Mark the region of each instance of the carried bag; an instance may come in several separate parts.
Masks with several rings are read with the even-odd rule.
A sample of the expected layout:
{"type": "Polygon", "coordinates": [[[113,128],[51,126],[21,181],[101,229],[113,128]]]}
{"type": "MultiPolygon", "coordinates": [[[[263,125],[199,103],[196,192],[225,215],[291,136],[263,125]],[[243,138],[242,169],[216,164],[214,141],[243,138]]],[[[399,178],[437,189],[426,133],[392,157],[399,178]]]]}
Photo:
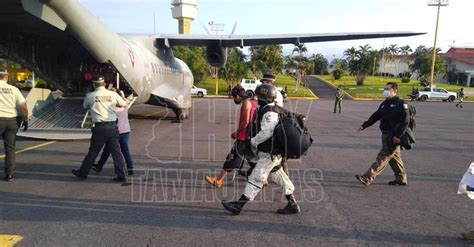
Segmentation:
{"type": "Polygon", "coordinates": [[[313,142],[313,138],[309,133],[307,128],[306,117],[303,115],[297,113],[293,113],[286,111],[281,111],[281,108],[279,112],[280,117],[280,121],[276,127],[273,134],[274,142],[274,153],[280,154],[283,158],[290,159],[298,159],[305,154],[313,142]]]}

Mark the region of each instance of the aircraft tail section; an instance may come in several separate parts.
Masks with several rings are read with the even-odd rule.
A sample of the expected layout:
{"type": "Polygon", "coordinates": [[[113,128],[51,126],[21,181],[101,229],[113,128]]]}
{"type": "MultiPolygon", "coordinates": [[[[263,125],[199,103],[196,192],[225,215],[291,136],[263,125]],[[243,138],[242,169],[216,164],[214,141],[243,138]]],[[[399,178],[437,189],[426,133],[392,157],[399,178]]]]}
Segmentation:
{"type": "Polygon", "coordinates": [[[26,11],[40,19],[59,29],[63,31],[66,29],[67,25],[57,13],[48,6],[36,0],[21,0],[22,5],[25,11],[26,11]]]}
{"type": "Polygon", "coordinates": [[[67,31],[71,33],[84,47],[97,62],[105,64],[109,63],[113,65],[127,83],[129,88],[133,91],[135,95],[143,95],[143,93],[136,83],[140,81],[139,73],[137,71],[138,56],[135,56],[135,51],[130,43],[111,30],[99,20],[99,18],[93,14],[76,0],[22,0],[24,9],[41,19],[60,27],[67,25],[67,31]],[[59,20],[63,21],[65,25],[60,25],[59,20]]]}

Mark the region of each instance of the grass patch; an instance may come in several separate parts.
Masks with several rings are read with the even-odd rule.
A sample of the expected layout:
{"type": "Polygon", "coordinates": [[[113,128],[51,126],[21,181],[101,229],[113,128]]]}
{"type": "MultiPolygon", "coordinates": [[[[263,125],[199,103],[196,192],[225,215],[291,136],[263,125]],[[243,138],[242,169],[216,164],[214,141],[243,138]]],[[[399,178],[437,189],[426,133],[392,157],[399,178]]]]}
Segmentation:
{"type": "MultiPolygon", "coordinates": [[[[298,87],[300,88],[295,93],[295,80],[291,76],[285,75],[277,75],[277,86],[284,88],[287,86],[288,92],[288,97],[313,97],[313,95],[309,89],[303,86],[298,87]]],[[[213,96],[211,95],[216,95],[216,78],[209,77],[197,84],[195,86],[207,89],[208,95],[213,96]]],[[[226,81],[222,79],[219,79],[218,84],[218,95],[225,96],[227,95],[227,89],[228,85],[226,81]]],[[[248,78],[252,78],[250,75],[248,78]]]]}
{"type": "MultiPolygon", "coordinates": [[[[383,99],[382,93],[384,87],[387,82],[396,82],[398,85],[399,96],[408,100],[409,96],[407,95],[411,94],[412,88],[423,88],[418,80],[412,80],[408,83],[401,83],[400,78],[394,78],[378,77],[370,76],[365,79],[363,86],[357,86],[356,82],[354,77],[350,76],[345,76],[338,80],[334,81],[331,75],[324,75],[318,77],[336,86],[342,86],[347,93],[356,98],[383,99]]],[[[462,86],[454,85],[450,85],[442,83],[435,83],[436,86],[454,92],[458,92],[462,86]]],[[[464,87],[465,92],[474,92],[474,88],[470,88],[464,87]]]]}

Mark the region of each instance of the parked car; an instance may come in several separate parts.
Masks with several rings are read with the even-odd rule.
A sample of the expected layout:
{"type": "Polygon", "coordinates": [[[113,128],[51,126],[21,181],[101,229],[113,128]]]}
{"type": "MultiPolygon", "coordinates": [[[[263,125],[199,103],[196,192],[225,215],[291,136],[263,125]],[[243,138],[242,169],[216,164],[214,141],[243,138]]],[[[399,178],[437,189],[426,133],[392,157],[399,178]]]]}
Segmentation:
{"type": "MultiPolygon", "coordinates": [[[[258,79],[257,78],[249,79],[243,78],[240,83],[241,87],[245,89],[247,96],[249,96],[250,97],[255,95],[255,90],[258,86],[262,84],[262,82],[258,79]]],[[[285,96],[286,93],[287,92],[284,92],[283,88],[279,87],[276,88],[285,96]]]]}
{"type": "Polygon", "coordinates": [[[440,100],[452,102],[456,99],[458,93],[454,92],[450,92],[442,88],[432,87],[427,87],[418,91],[418,100],[421,101],[425,101],[429,99],[434,100],[440,100]]]}
{"type": "Polygon", "coordinates": [[[191,90],[191,94],[193,95],[197,95],[199,97],[205,97],[203,96],[207,95],[207,90],[203,88],[199,88],[193,85],[191,90]]]}

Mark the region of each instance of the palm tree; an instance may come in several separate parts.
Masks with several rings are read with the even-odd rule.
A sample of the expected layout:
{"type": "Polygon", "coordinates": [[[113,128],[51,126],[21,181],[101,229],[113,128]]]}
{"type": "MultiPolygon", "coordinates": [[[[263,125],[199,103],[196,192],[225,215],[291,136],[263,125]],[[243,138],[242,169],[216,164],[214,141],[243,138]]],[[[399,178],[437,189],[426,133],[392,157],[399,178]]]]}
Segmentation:
{"type": "Polygon", "coordinates": [[[304,62],[305,58],[304,55],[307,51],[308,52],[306,45],[303,43],[298,43],[293,49],[292,54],[296,52],[298,53],[298,56],[296,60],[298,61],[297,79],[295,87],[295,91],[299,90],[298,89],[298,87],[301,82],[301,80],[305,73],[305,67],[304,62]]]}
{"type": "MultiPolygon", "coordinates": [[[[399,48],[399,50],[400,55],[404,56],[403,57],[404,62],[407,63],[410,61],[410,56],[413,51],[409,45],[406,45],[399,48]]],[[[404,71],[403,76],[403,77],[407,77],[407,75],[408,71],[404,71]]]]}

